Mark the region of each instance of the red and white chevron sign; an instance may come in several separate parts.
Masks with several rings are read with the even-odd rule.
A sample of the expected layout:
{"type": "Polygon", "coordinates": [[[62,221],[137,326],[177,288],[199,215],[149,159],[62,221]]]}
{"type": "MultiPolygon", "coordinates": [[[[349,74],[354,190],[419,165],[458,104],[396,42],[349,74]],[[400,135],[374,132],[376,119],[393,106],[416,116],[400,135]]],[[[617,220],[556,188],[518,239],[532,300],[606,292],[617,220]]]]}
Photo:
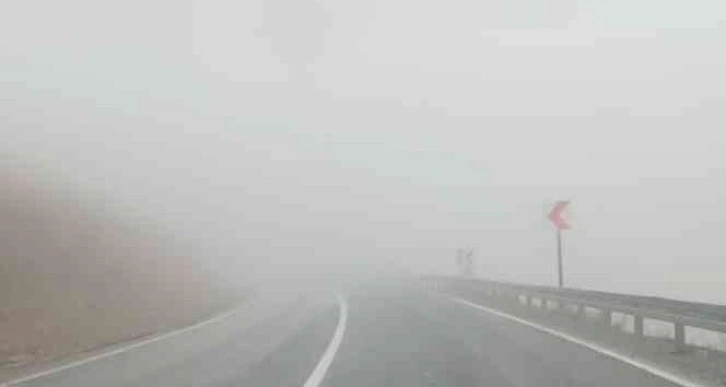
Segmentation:
{"type": "Polygon", "coordinates": [[[562,230],[571,229],[572,227],[565,217],[565,211],[571,201],[557,201],[554,206],[548,215],[548,219],[559,229],[562,230]]]}

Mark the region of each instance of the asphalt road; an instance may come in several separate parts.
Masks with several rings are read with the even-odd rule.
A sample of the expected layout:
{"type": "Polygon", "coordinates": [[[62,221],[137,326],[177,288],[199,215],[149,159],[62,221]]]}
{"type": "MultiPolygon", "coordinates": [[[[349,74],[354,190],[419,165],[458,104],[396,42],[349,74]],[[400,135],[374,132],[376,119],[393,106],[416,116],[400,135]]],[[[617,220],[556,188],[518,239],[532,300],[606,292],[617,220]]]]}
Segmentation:
{"type": "Polygon", "coordinates": [[[295,302],[284,306],[242,329],[244,317],[233,317],[201,328],[190,337],[182,333],[169,341],[123,353],[119,360],[112,357],[18,384],[22,386],[106,385],[141,386],[304,386],[325,354],[332,356],[319,386],[394,386],[398,387],[415,386],[674,386],[668,382],[636,368],[574,344],[492,314],[480,311],[410,286],[387,282],[348,291],[345,295],[347,317],[339,346],[331,349],[331,338],[341,325],[341,309],[332,297],[318,301],[295,302]]]}
{"type": "Polygon", "coordinates": [[[398,286],[388,286],[371,292],[352,294],[349,298],[349,325],[346,331],[346,337],[324,382],[325,386],[574,386],[671,386],[672,384],[632,367],[587,349],[494,315],[481,312],[453,302],[445,298],[398,286]]]}

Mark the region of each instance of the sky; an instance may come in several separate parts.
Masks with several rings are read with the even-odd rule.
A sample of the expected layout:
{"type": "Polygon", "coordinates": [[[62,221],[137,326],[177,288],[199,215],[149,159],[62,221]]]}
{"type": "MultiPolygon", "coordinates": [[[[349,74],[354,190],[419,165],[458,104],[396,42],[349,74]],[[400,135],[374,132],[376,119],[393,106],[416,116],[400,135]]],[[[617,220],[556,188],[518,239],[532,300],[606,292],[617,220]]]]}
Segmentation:
{"type": "Polygon", "coordinates": [[[569,199],[574,228],[564,234],[566,285],[577,287],[726,303],[726,250],[720,238],[726,227],[726,136],[721,134],[725,98],[726,6],[717,1],[561,1],[555,6],[543,0],[478,2],[465,0],[443,2],[403,0],[349,1],[213,0],[97,2],[77,0],[55,3],[36,0],[15,4],[0,17],[0,134],[7,167],[40,176],[52,187],[71,187],[87,200],[97,200],[125,215],[169,227],[195,243],[212,265],[288,278],[302,272],[339,276],[394,267],[421,273],[454,273],[456,249],[472,248],[480,277],[540,284],[555,284],[555,233],[544,217],[554,200],[569,199]]]}

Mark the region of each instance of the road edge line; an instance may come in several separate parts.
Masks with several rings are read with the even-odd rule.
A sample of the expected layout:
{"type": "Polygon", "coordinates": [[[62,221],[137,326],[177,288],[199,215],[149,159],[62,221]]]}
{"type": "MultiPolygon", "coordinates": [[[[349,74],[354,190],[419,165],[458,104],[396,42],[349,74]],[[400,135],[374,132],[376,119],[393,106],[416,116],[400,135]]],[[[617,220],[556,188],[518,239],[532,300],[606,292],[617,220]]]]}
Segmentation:
{"type": "Polygon", "coordinates": [[[62,365],[34,373],[1,383],[0,387],[8,387],[26,382],[63,371],[72,368],[84,365],[99,360],[113,356],[140,347],[159,341],[173,337],[178,335],[216,322],[229,317],[237,313],[239,307],[224,312],[209,319],[198,322],[192,325],[174,330],[137,342],[106,352],[103,352],[96,355],[81,359],[62,365]]]}
{"type": "Polygon", "coordinates": [[[323,355],[314,369],[302,387],[317,387],[320,385],[326,374],[328,369],[332,363],[342,341],[345,331],[348,315],[348,306],[344,297],[338,294],[336,296],[338,303],[340,312],[337,326],[331,339],[323,355]]]}
{"type": "Polygon", "coordinates": [[[567,333],[538,324],[513,315],[449,295],[444,296],[455,302],[482,311],[487,312],[530,327],[540,331],[589,349],[632,366],[648,373],[684,387],[708,387],[708,384],[701,384],[684,378],[676,374],[619,353],[601,346],[596,343],[578,338],[567,333]]]}

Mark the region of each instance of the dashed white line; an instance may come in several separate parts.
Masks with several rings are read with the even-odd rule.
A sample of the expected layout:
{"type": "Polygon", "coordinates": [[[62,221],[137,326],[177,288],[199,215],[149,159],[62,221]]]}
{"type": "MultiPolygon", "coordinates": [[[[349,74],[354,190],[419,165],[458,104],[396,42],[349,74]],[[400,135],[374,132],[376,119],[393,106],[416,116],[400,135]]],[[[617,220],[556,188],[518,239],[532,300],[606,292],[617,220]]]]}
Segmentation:
{"type": "Polygon", "coordinates": [[[320,385],[326,374],[328,369],[332,363],[344,336],[346,326],[347,322],[348,308],[346,300],[341,295],[337,295],[337,299],[339,306],[339,317],[337,327],[331,340],[323,355],[317,365],[308,378],[303,387],[317,387],[320,385]]]}
{"type": "Polygon", "coordinates": [[[601,346],[595,343],[578,338],[561,331],[556,330],[503,312],[480,305],[455,297],[446,295],[448,298],[457,303],[464,305],[514,321],[559,338],[587,348],[625,363],[668,381],[684,387],[707,387],[705,385],[694,382],[674,373],[667,371],[655,366],[621,354],[601,346]]]}
{"type": "Polygon", "coordinates": [[[86,358],[60,366],[52,368],[5,382],[5,384],[0,383],[0,387],[7,387],[16,385],[79,366],[112,356],[162,340],[170,338],[178,335],[216,322],[229,317],[237,312],[237,308],[226,312],[204,321],[199,322],[193,325],[171,331],[161,335],[153,337],[143,341],[138,342],[107,352],[101,353],[97,355],[86,358]]]}

